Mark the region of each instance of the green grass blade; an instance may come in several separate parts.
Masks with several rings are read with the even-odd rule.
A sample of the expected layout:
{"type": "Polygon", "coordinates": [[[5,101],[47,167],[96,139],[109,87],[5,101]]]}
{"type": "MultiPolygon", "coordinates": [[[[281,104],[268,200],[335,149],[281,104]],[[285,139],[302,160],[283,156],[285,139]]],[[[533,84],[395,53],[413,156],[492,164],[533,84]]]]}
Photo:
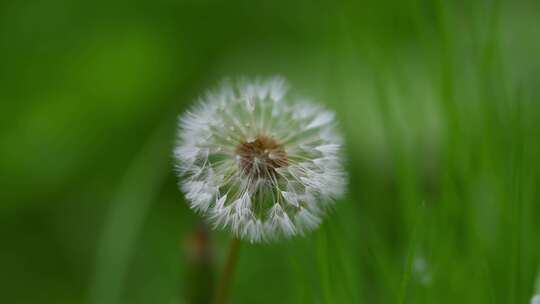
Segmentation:
{"type": "Polygon", "coordinates": [[[131,164],[112,201],[98,247],[96,266],[93,284],[91,288],[90,303],[97,304],[111,304],[120,303],[123,285],[128,269],[129,262],[134,250],[134,245],[148,209],[157,196],[159,190],[168,171],[170,149],[169,144],[171,137],[169,130],[174,129],[161,127],[152,136],[131,164]]]}

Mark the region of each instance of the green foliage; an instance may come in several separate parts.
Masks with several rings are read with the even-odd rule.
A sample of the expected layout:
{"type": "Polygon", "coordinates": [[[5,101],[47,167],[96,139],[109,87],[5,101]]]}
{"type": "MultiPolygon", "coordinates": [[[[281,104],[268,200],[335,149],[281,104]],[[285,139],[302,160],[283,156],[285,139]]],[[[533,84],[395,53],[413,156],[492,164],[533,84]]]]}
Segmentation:
{"type": "Polygon", "coordinates": [[[171,154],[176,118],[201,92],[224,76],[281,74],[288,77],[294,88],[336,110],[347,141],[348,196],[339,202],[319,230],[305,238],[269,245],[242,245],[230,303],[527,303],[540,284],[540,190],[540,142],[537,134],[540,129],[540,42],[538,35],[539,1],[374,1],[183,1],[88,2],[60,0],[6,2],[0,3],[1,107],[0,134],[0,236],[3,241],[0,253],[0,303],[193,303],[207,301],[227,250],[228,234],[211,231],[208,248],[192,237],[199,226],[199,217],[188,209],[176,184],[171,154]],[[195,258],[202,249],[208,256],[201,260],[195,258]]]}

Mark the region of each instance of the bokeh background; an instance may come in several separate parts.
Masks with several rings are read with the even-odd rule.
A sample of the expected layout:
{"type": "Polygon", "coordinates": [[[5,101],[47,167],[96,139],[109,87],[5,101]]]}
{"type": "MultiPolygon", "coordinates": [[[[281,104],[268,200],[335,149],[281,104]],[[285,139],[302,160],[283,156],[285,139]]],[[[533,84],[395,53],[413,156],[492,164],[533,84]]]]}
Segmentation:
{"type": "Polygon", "coordinates": [[[491,0],[470,1],[388,0],[347,1],[213,1],[201,0],[109,1],[31,0],[0,2],[0,303],[77,303],[100,304],[133,303],[208,303],[231,239],[227,233],[205,230],[197,216],[188,209],[176,185],[171,156],[177,116],[223,77],[281,75],[289,79],[295,93],[310,96],[336,111],[347,141],[347,169],[350,176],[349,195],[340,201],[319,230],[307,237],[271,245],[242,245],[230,303],[527,303],[540,288],[537,278],[540,268],[540,128],[540,2],[491,0]]]}

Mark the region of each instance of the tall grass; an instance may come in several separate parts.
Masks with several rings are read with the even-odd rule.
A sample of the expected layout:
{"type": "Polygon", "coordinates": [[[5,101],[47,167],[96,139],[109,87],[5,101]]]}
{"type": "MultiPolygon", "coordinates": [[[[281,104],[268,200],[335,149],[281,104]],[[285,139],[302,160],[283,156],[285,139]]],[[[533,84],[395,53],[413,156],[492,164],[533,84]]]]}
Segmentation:
{"type": "MultiPolygon", "coordinates": [[[[1,181],[5,189],[1,195],[5,245],[0,253],[0,265],[9,275],[0,282],[8,303],[192,303],[191,292],[211,293],[211,284],[192,281],[184,241],[200,220],[187,207],[178,189],[169,156],[176,112],[185,109],[198,93],[224,75],[284,73],[298,89],[336,110],[345,136],[349,187],[347,197],[338,202],[319,230],[304,238],[271,245],[243,245],[231,293],[232,303],[475,303],[527,303],[539,289],[540,245],[540,144],[538,133],[540,129],[540,43],[536,35],[540,9],[538,1],[403,1],[277,2],[258,4],[239,1],[192,3],[154,2],[141,5],[141,11],[99,2],[93,7],[58,0],[48,5],[28,4],[2,5],[4,20],[14,27],[2,29],[6,72],[0,71],[0,79],[7,84],[0,97],[10,101],[1,134],[4,145],[0,154],[1,181]],[[113,14],[101,24],[97,18],[104,10],[113,14]]],[[[208,271],[219,271],[230,235],[212,231],[208,271]]]]}

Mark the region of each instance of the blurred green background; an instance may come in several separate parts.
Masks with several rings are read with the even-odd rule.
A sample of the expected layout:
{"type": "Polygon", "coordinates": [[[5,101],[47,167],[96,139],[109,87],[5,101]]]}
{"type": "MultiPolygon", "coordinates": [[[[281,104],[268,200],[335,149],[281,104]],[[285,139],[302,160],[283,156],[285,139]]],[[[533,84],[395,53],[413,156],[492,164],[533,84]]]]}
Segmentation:
{"type": "Polygon", "coordinates": [[[307,237],[272,245],[242,245],[230,303],[528,303],[534,293],[540,262],[540,145],[538,133],[540,125],[540,1],[476,1],[380,0],[358,1],[106,1],[30,0],[0,2],[0,303],[207,303],[227,250],[229,235],[223,232],[198,233],[199,218],[188,209],[176,185],[171,156],[177,115],[224,76],[281,74],[289,79],[296,93],[313,97],[336,111],[347,141],[347,168],[351,180],[347,197],[340,201],[319,230],[307,237]],[[208,248],[201,244],[201,234],[208,236],[208,248]]]}

